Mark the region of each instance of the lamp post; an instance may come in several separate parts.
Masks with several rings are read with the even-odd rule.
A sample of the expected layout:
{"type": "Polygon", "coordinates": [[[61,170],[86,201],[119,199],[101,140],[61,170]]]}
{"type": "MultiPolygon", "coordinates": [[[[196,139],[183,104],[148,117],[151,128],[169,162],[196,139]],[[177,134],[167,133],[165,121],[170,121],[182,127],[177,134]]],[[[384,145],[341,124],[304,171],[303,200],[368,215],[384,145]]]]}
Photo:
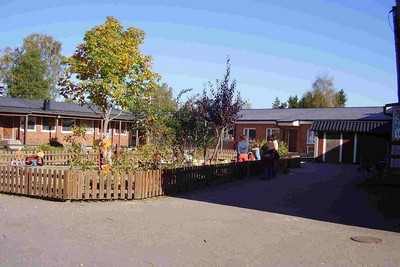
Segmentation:
{"type": "Polygon", "coordinates": [[[398,98],[397,102],[400,103],[400,38],[399,33],[400,21],[399,23],[400,17],[400,0],[396,0],[396,5],[392,7],[391,13],[392,11],[393,15],[393,24],[394,30],[395,48],[396,58],[397,78],[397,98],[398,98]]]}

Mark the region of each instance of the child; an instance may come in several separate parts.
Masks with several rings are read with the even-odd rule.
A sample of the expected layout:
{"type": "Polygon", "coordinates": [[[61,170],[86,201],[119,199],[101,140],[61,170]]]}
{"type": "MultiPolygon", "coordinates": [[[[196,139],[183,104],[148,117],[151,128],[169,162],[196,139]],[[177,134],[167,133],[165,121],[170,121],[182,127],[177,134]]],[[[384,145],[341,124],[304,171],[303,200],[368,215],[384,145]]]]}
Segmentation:
{"type": "Polygon", "coordinates": [[[248,154],[248,160],[251,161],[255,161],[256,159],[254,153],[250,152],[248,154]]]}

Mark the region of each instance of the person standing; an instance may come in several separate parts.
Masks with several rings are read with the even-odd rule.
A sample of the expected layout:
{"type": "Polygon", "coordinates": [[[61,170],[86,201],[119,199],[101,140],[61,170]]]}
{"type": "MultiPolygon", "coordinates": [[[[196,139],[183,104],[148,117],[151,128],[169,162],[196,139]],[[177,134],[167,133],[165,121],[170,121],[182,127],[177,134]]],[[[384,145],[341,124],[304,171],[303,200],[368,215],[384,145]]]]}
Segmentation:
{"type": "Polygon", "coordinates": [[[275,176],[274,175],[275,157],[275,148],[272,136],[267,136],[267,141],[262,147],[263,154],[262,155],[262,165],[264,169],[264,173],[266,177],[263,179],[270,179],[275,176]]]}
{"type": "Polygon", "coordinates": [[[278,141],[276,135],[271,135],[271,139],[272,139],[274,145],[274,149],[277,151],[278,151],[278,147],[279,147],[278,141]]]}
{"type": "Polygon", "coordinates": [[[237,161],[239,162],[248,161],[248,152],[249,145],[247,141],[245,136],[244,135],[240,135],[240,140],[237,144],[237,161]]]}
{"type": "Polygon", "coordinates": [[[280,157],[279,152],[279,146],[278,142],[277,137],[276,135],[272,135],[271,137],[273,141],[275,151],[274,152],[274,164],[272,168],[272,177],[275,177],[277,173],[276,166],[277,161],[280,157]]]}

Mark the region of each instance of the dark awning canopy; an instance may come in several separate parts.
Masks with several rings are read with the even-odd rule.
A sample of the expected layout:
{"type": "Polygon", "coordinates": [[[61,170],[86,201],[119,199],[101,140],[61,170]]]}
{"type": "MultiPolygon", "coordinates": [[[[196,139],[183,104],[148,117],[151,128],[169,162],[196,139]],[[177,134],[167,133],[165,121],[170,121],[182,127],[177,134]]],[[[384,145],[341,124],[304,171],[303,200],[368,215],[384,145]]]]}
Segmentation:
{"type": "Polygon", "coordinates": [[[313,131],[332,132],[347,132],[368,133],[391,133],[391,121],[343,121],[321,120],[315,120],[312,125],[310,129],[313,131]]]}

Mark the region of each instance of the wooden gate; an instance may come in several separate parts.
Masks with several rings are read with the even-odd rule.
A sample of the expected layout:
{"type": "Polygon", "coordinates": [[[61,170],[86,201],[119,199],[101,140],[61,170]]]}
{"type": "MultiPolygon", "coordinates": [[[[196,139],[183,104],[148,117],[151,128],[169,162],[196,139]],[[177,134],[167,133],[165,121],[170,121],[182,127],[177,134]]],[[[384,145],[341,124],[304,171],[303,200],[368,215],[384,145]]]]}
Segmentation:
{"type": "Polygon", "coordinates": [[[340,134],[338,133],[326,133],[325,150],[325,162],[334,163],[335,163],[339,162],[340,148],[340,134]]]}
{"type": "Polygon", "coordinates": [[[2,135],[3,139],[13,139],[13,117],[2,117],[3,137],[2,135]]]}

